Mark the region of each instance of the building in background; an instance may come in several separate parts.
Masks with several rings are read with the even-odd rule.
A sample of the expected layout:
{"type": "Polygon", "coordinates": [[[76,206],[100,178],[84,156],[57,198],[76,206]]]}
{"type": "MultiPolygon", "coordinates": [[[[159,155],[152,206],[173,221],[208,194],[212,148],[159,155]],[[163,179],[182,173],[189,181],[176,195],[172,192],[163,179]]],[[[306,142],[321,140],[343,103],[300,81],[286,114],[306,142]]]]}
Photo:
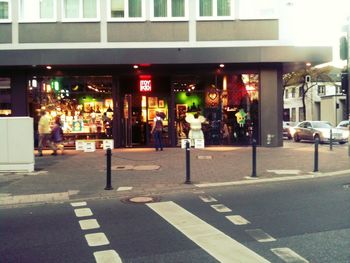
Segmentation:
{"type": "Polygon", "coordinates": [[[67,141],[72,144],[78,139],[113,137],[116,147],[147,146],[151,144],[150,128],[156,111],[162,111],[166,117],[164,138],[167,145],[176,146],[182,138],[188,136],[189,125],[184,121],[184,115],[199,113],[208,119],[203,126],[206,144],[224,144],[240,145],[249,144],[254,137],[262,146],[282,146],[283,97],[282,74],[309,63],[318,64],[332,60],[332,47],[305,47],[293,45],[293,31],[289,31],[290,21],[294,16],[293,6],[290,1],[230,0],[225,1],[209,0],[107,0],[72,1],[60,0],[0,0],[0,72],[1,84],[0,115],[33,116],[37,121],[37,113],[44,107],[53,117],[60,116],[63,123],[67,141]],[[230,140],[223,140],[222,128],[226,124],[230,140]]]}

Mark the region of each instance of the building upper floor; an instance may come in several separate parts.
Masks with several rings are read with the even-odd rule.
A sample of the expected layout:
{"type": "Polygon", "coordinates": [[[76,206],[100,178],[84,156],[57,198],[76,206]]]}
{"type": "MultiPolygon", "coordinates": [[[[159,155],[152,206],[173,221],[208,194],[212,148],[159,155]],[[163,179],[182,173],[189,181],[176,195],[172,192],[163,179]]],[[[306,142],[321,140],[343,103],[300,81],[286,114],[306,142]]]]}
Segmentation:
{"type": "Polygon", "coordinates": [[[191,46],[201,44],[209,46],[217,46],[219,41],[224,46],[267,46],[284,44],[289,41],[285,36],[291,36],[291,31],[286,22],[293,10],[289,1],[283,0],[154,0],[0,0],[0,43],[4,48],[12,49],[6,44],[53,43],[146,43],[156,42],[158,47],[170,46],[175,42],[191,46]]]}

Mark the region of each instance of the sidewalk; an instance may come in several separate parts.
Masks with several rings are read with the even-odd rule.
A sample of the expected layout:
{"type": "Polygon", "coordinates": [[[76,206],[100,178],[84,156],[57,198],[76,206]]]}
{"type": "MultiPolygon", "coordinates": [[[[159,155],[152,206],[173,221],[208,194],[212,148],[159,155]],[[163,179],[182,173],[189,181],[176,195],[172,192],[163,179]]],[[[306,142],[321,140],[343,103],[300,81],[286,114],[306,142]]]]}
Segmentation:
{"type": "MultiPolygon", "coordinates": [[[[208,147],[204,149],[191,149],[190,154],[191,180],[192,184],[184,184],[186,178],[185,161],[185,150],[178,148],[165,148],[163,152],[157,152],[152,148],[113,149],[112,154],[112,182],[113,190],[104,190],[106,183],[106,160],[105,151],[101,150],[91,153],[87,153],[70,150],[65,151],[64,155],[52,156],[50,151],[44,152],[44,157],[35,157],[35,172],[30,174],[10,173],[0,173],[0,205],[22,203],[54,201],[102,197],[146,195],[154,195],[170,191],[178,191],[196,188],[200,185],[214,183],[251,181],[252,169],[252,147],[208,147]],[[30,198],[34,198],[31,202],[30,198]]],[[[257,147],[257,177],[256,182],[269,178],[276,178],[305,175],[313,177],[314,161],[314,147],[312,143],[297,143],[285,141],[284,147],[274,148],[257,147]]],[[[334,172],[350,175],[350,159],[347,145],[334,145],[331,152],[328,145],[320,145],[319,152],[319,175],[334,172]]]]}

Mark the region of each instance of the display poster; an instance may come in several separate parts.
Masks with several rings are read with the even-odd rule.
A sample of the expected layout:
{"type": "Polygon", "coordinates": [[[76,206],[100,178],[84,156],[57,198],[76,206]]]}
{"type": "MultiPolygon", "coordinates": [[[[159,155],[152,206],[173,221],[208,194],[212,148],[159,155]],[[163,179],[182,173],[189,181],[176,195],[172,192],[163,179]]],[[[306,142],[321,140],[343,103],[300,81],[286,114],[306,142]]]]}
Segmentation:
{"type": "Polygon", "coordinates": [[[72,130],[74,132],[82,132],[83,130],[83,122],[79,121],[73,121],[73,125],[72,130]]]}

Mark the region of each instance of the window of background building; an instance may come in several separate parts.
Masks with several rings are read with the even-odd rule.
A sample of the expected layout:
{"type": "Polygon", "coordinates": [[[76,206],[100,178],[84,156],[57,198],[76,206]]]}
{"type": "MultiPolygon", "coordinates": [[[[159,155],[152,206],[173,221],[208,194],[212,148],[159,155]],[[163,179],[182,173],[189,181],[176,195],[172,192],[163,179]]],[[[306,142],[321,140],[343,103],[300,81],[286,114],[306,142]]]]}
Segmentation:
{"type": "Polygon", "coordinates": [[[21,22],[31,22],[38,21],[42,22],[51,21],[56,21],[56,1],[52,0],[20,0],[20,18],[19,18],[21,22]]]}
{"type": "Polygon", "coordinates": [[[0,116],[7,116],[11,115],[11,87],[10,83],[11,83],[9,78],[0,78],[0,116]]]}
{"type": "Polygon", "coordinates": [[[300,122],[305,120],[304,111],[303,107],[299,107],[299,120],[300,122]]]}
{"type": "Polygon", "coordinates": [[[188,0],[153,0],[152,13],[152,20],[165,20],[163,19],[172,20],[187,20],[188,18],[188,0]]]}
{"type": "Polygon", "coordinates": [[[294,98],[295,98],[295,88],[292,88],[291,91],[291,97],[294,98]]]}
{"type": "Polygon", "coordinates": [[[288,98],[289,93],[287,87],[285,90],[285,99],[289,99],[288,98]]]}
{"type": "Polygon", "coordinates": [[[109,6],[110,10],[110,18],[113,20],[121,20],[125,21],[125,19],[135,20],[136,19],[143,19],[144,21],[144,11],[145,9],[144,4],[144,0],[110,0],[109,6]]]}
{"type": "Polygon", "coordinates": [[[204,19],[214,19],[212,20],[220,19],[218,20],[225,19],[234,19],[234,0],[198,0],[199,12],[198,18],[199,20],[204,19]]]}
{"type": "Polygon", "coordinates": [[[0,22],[6,22],[10,21],[10,2],[7,0],[3,1],[0,1],[0,22]]]}
{"type": "Polygon", "coordinates": [[[291,111],[291,120],[292,122],[296,122],[296,108],[292,108],[291,111]]]}
{"type": "Polygon", "coordinates": [[[276,0],[263,0],[265,1],[257,0],[245,0],[243,1],[239,1],[239,18],[242,19],[278,19],[277,10],[278,5],[278,1],[276,0]]]}
{"type": "Polygon", "coordinates": [[[318,85],[318,89],[317,92],[318,90],[318,95],[325,95],[325,86],[323,85],[318,85]]]}
{"type": "Polygon", "coordinates": [[[301,98],[302,96],[303,98],[303,92],[304,94],[303,89],[303,88],[301,85],[298,90],[299,92],[298,96],[301,98]]]}
{"type": "Polygon", "coordinates": [[[68,20],[72,20],[77,21],[75,20],[90,21],[95,21],[99,19],[99,0],[64,0],[63,11],[63,19],[67,21],[68,20]]]}

